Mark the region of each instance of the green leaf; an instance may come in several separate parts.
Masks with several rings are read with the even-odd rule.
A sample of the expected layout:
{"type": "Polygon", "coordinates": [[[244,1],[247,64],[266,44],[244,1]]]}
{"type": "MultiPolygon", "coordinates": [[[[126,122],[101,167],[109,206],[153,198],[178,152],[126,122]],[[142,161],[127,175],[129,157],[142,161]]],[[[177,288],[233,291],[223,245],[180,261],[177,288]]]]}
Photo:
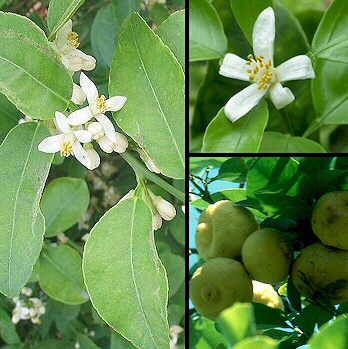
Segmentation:
{"type": "Polygon", "coordinates": [[[347,332],[348,330],[348,320],[346,315],[342,315],[338,317],[333,321],[328,323],[321,328],[320,332],[316,333],[309,341],[309,349],[346,349],[348,344],[347,332]]]}
{"type": "Polygon", "coordinates": [[[253,307],[255,316],[255,319],[257,330],[262,329],[262,330],[270,328],[281,327],[287,327],[287,325],[285,321],[286,319],[283,315],[282,311],[278,309],[275,309],[260,303],[253,303],[253,307]]]}
{"type": "Polygon", "coordinates": [[[227,49],[227,39],[223,29],[223,26],[218,14],[214,7],[206,0],[190,0],[190,20],[189,31],[190,49],[189,56],[191,62],[195,61],[216,59],[221,58],[227,49]]]}
{"type": "Polygon", "coordinates": [[[43,31],[27,18],[15,14],[0,12],[0,92],[4,94],[14,105],[26,115],[30,116],[37,119],[49,119],[53,118],[56,111],[65,111],[69,103],[72,93],[72,80],[68,72],[60,62],[57,55],[48,41],[43,31]],[[30,59],[24,59],[24,57],[28,57],[30,52],[30,59]]]}
{"type": "Polygon", "coordinates": [[[18,124],[18,121],[22,115],[8,99],[2,94],[0,94],[0,141],[4,141],[3,140],[8,132],[14,127],[18,124]]]}
{"type": "Polygon", "coordinates": [[[110,349],[135,349],[135,347],[129,342],[120,335],[116,333],[112,333],[111,338],[111,345],[110,349]]]}
{"type": "Polygon", "coordinates": [[[44,219],[39,209],[39,202],[50,167],[53,156],[37,151],[38,144],[49,135],[47,128],[40,123],[26,123],[15,127],[9,133],[0,147],[0,163],[4,165],[0,167],[0,181],[3,185],[0,203],[0,292],[10,297],[17,296],[32,274],[34,264],[38,258],[41,249],[44,232],[44,219]]]}
{"type": "Polygon", "coordinates": [[[33,346],[32,349],[63,349],[61,348],[68,349],[74,349],[74,345],[73,344],[63,340],[49,339],[48,339],[33,346]]]}
{"type": "Polygon", "coordinates": [[[83,349],[100,349],[100,347],[95,344],[89,337],[83,334],[79,333],[78,335],[77,333],[76,341],[79,343],[80,347],[78,348],[83,349]]]}
{"type": "Polygon", "coordinates": [[[182,211],[180,210],[179,209],[176,216],[173,220],[169,222],[169,230],[174,239],[181,245],[185,245],[185,217],[182,211]]]}
{"type": "Polygon", "coordinates": [[[140,7],[139,0],[115,0],[107,6],[100,8],[94,19],[91,30],[91,44],[97,60],[102,65],[110,67],[117,43],[121,25],[128,15],[135,11],[140,7]]]}
{"type": "Polygon", "coordinates": [[[20,339],[16,331],[16,327],[15,326],[12,322],[10,317],[5,310],[0,308],[0,336],[3,341],[8,344],[15,344],[20,342],[20,339]]]}
{"type": "Polygon", "coordinates": [[[184,70],[185,68],[185,11],[183,10],[172,13],[157,29],[156,32],[161,38],[164,43],[170,48],[181,65],[184,70]]]}
{"type": "Polygon", "coordinates": [[[122,110],[113,116],[118,125],[142,147],[146,150],[164,175],[175,178],[184,178],[184,119],[185,115],[184,100],[184,76],[182,68],[171,52],[138,14],[132,14],[124,23],[122,31],[119,37],[118,47],[114,57],[110,75],[110,95],[120,95],[127,96],[128,101],[122,110]]]}
{"type": "Polygon", "coordinates": [[[56,33],[68,20],[72,18],[77,11],[83,4],[86,0],[51,0],[49,5],[48,14],[48,27],[50,31],[50,38],[53,38],[56,33]]]}
{"type": "Polygon", "coordinates": [[[254,313],[252,304],[248,303],[238,303],[223,311],[219,316],[217,322],[222,332],[228,340],[231,345],[234,345],[244,339],[256,335],[256,331],[254,313]]]}
{"type": "Polygon", "coordinates": [[[46,221],[46,230],[45,234],[48,238],[54,236],[67,230],[80,220],[82,216],[87,210],[89,203],[89,191],[86,182],[82,179],[63,177],[50,181],[46,188],[42,197],[41,204],[41,209],[46,221]]]}
{"type": "Polygon", "coordinates": [[[299,137],[294,137],[289,135],[276,132],[265,132],[264,136],[262,140],[260,151],[262,153],[326,153],[325,149],[319,144],[311,140],[305,138],[299,137]]]}
{"type": "Polygon", "coordinates": [[[217,176],[212,179],[213,180],[237,181],[244,181],[248,169],[244,159],[240,158],[231,158],[223,163],[220,168],[217,176]]]}
{"type": "Polygon", "coordinates": [[[112,328],[130,341],[135,347],[151,349],[161,348],[169,348],[169,340],[167,316],[168,286],[164,270],[156,251],[152,227],[152,215],[150,210],[141,199],[135,198],[122,201],[105,214],[92,230],[84,249],[83,264],[84,280],[93,305],[101,316],[112,328]]]}
{"type": "Polygon", "coordinates": [[[81,304],[89,300],[84,287],[82,271],[82,261],[78,252],[69,246],[61,245],[58,247],[49,246],[42,251],[39,262],[39,283],[42,289],[52,298],[63,303],[73,305],[81,304]]]}
{"type": "Polygon", "coordinates": [[[246,339],[239,343],[235,345],[233,349],[277,349],[279,348],[278,344],[279,343],[271,338],[264,336],[257,336],[255,337],[246,339]]]}
{"type": "Polygon", "coordinates": [[[202,152],[216,152],[214,153],[224,152],[239,153],[258,152],[260,147],[262,138],[268,119],[268,111],[266,102],[262,102],[261,104],[250,111],[249,113],[239,120],[233,123],[226,117],[223,108],[216,116],[209,125],[204,136],[203,143],[202,152]]]}
{"type": "Polygon", "coordinates": [[[319,116],[317,120],[312,124],[307,134],[311,133],[323,124],[344,124],[348,123],[348,119],[347,115],[348,109],[348,88],[346,82],[348,78],[348,38],[347,34],[348,18],[345,14],[348,10],[348,3],[345,1],[334,1],[324,15],[321,21],[313,40],[312,48],[315,59],[315,67],[316,78],[313,82],[312,87],[313,100],[315,108],[319,116]]]}

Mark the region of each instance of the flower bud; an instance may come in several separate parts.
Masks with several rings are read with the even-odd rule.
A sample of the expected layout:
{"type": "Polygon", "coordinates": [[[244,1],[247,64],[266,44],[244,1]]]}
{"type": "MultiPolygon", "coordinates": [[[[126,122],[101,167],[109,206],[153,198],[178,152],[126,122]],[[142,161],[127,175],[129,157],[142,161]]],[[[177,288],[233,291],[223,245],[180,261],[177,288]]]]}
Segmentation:
{"type": "Polygon", "coordinates": [[[156,209],[160,215],[164,220],[169,221],[173,219],[176,215],[176,210],[174,206],[169,202],[162,198],[161,196],[151,195],[154,206],[155,204],[156,209]]]}
{"type": "Polygon", "coordinates": [[[71,100],[74,103],[78,105],[82,105],[85,101],[86,99],[86,95],[82,89],[81,87],[74,83],[73,86],[73,92],[71,100]]]}
{"type": "Polygon", "coordinates": [[[159,213],[153,213],[152,218],[152,223],[153,229],[154,231],[159,230],[162,226],[162,218],[159,213]]]}
{"type": "Polygon", "coordinates": [[[116,132],[116,141],[113,145],[113,150],[118,153],[120,154],[125,152],[128,146],[128,140],[126,136],[118,132],[116,132]]]}

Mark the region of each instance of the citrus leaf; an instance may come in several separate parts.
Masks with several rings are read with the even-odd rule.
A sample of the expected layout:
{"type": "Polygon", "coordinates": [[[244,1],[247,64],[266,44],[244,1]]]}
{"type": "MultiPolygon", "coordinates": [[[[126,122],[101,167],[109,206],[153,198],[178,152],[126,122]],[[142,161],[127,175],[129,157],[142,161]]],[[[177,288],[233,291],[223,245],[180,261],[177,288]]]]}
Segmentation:
{"type": "Polygon", "coordinates": [[[206,0],[190,0],[190,23],[189,27],[190,47],[189,57],[191,62],[194,61],[208,60],[221,58],[227,49],[227,39],[223,29],[223,26],[219,16],[215,8],[206,0]]]}
{"type": "Polygon", "coordinates": [[[48,11],[48,25],[50,32],[50,38],[52,38],[56,33],[68,20],[72,18],[77,11],[83,4],[86,0],[51,0],[48,11]]]}
{"type": "Polygon", "coordinates": [[[119,39],[111,70],[109,90],[111,96],[119,95],[126,96],[128,100],[124,108],[118,113],[114,115],[115,120],[119,126],[141,146],[145,149],[164,175],[175,178],[184,178],[184,120],[185,116],[184,105],[184,76],[182,68],[171,52],[138,14],[132,14],[124,23],[119,39]]]}
{"type": "Polygon", "coordinates": [[[84,250],[83,263],[84,280],[93,305],[103,319],[115,330],[132,343],[135,347],[143,349],[169,349],[169,340],[167,315],[168,285],[164,269],[157,254],[152,228],[152,215],[150,210],[143,201],[137,198],[123,200],[105,214],[92,230],[84,250]]]}
{"type": "Polygon", "coordinates": [[[78,222],[87,209],[89,204],[89,192],[86,182],[82,179],[63,177],[61,177],[50,182],[46,188],[42,197],[41,204],[42,213],[45,217],[46,225],[46,230],[45,234],[48,238],[54,236],[68,229],[78,222]]]}
{"type": "Polygon", "coordinates": [[[16,327],[15,326],[12,322],[10,317],[5,310],[0,308],[0,336],[6,344],[13,344],[20,343],[20,339],[16,331],[16,327]]]}
{"type": "Polygon", "coordinates": [[[52,298],[66,304],[75,305],[85,303],[89,299],[84,287],[82,271],[82,261],[78,252],[69,246],[61,245],[57,247],[50,246],[42,251],[39,261],[39,283],[42,289],[52,298]]]}
{"type": "Polygon", "coordinates": [[[50,167],[53,156],[39,152],[37,148],[42,139],[49,135],[47,128],[39,123],[25,123],[17,126],[11,130],[0,147],[0,163],[7,165],[0,167],[0,182],[3,186],[0,204],[0,292],[10,297],[17,296],[30,277],[35,263],[38,258],[42,245],[44,230],[44,219],[39,209],[39,202],[50,167]]]}
{"type": "Polygon", "coordinates": [[[4,94],[16,107],[26,115],[38,119],[49,119],[53,118],[56,111],[64,111],[68,106],[72,93],[72,80],[68,72],[59,61],[57,55],[48,41],[43,31],[27,18],[15,14],[0,12],[0,92],[4,94]]]}

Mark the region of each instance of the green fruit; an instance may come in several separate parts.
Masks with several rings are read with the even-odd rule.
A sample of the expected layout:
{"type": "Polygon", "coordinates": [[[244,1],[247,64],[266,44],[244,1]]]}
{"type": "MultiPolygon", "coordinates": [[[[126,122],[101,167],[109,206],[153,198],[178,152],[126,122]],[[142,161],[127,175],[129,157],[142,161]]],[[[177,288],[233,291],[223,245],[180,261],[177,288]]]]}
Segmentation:
{"type": "Polygon", "coordinates": [[[318,201],[314,209],[312,216],[312,228],[315,234],[316,234],[323,244],[342,249],[348,250],[348,191],[343,191],[341,192],[333,192],[323,195],[318,201]]]}
{"type": "Polygon", "coordinates": [[[298,291],[303,295],[315,301],[328,302],[332,304],[338,304],[348,300],[348,251],[339,250],[325,246],[320,243],[315,243],[303,249],[300,255],[296,260],[293,266],[292,273],[293,282],[298,291]]]}
{"type": "Polygon", "coordinates": [[[283,239],[281,232],[268,228],[264,228],[252,233],[246,240],[242,249],[242,259],[246,269],[252,277],[254,279],[261,282],[272,284],[284,280],[288,275],[291,259],[291,255],[290,250],[287,244],[283,239]]]}
{"type": "Polygon", "coordinates": [[[224,258],[216,258],[209,260],[202,266],[196,270],[190,282],[190,295],[192,302],[195,306],[196,310],[208,318],[215,319],[221,311],[231,306],[236,302],[251,302],[253,297],[253,291],[252,282],[242,265],[242,264],[232,259],[224,258]]]}
{"type": "Polygon", "coordinates": [[[200,256],[206,259],[218,257],[225,257],[234,258],[240,256],[242,246],[247,237],[254,231],[258,229],[258,224],[252,213],[245,208],[236,205],[232,202],[227,200],[223,200],[209,206],[203,213],[200,218],[196,233],[196,246],[200,256]]]}

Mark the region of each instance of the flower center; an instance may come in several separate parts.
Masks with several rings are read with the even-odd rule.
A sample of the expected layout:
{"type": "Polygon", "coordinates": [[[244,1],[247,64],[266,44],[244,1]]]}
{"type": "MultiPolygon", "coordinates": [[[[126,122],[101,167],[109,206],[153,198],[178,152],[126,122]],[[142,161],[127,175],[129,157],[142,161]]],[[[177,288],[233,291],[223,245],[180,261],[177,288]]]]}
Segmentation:
{"type": "Polygon", "coordinates": [[[73,154],[73,145],[71,141],[65,141],[61,146],[61,156],[68,157],[73,154]]]}
{"type": "Polygon", "coordinates": [[[75,32],[70,32],[68,35],[68,41],[71,46],[75,48],[78,48],[80,46],[79,35],[75,32]]]}
{"type": "Polygon", "coordinates": [[[98,97],[96,103],[97,109],[98,109],[100,113],[104,113],[106,110],[106,98],[103,94],[102,96],[98,97]]]}
{"type": "Polygon", "coordinates": [[[258,56],[254,57],[253,55],[249,55],[248,58],[247,65],[251,68],[247,70],[250,80],[258,84],[258,89],[262,90],[266,90],[271,84],[273,80],[274,76],[273,62],[270,59],[267,63],[263,56],[258,56]]]}

